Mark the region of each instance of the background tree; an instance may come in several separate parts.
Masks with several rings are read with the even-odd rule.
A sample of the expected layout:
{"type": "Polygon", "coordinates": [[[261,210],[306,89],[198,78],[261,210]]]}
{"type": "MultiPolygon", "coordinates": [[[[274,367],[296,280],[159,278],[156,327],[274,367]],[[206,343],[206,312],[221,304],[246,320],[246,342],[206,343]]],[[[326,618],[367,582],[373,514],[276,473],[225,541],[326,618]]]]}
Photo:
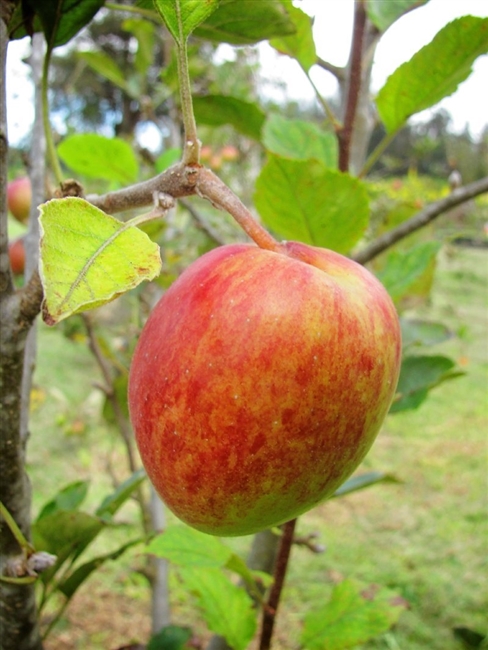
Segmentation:
{"type": "MultiPolygon", "coordinates": [[[[356,3],[354,36],[349,65],[341,72],[316,59],[309,19],[289,3],[263,3],[263,18],[246,23],[221,20],[227,10],[247,12],[242,3],[224,2],[195,29],[195,38],[209,38],[241,45],[269,38],[278,50],[296,57],[307,72],[316,62],[339,76],[344,85],[342,119],[334,116],[324,97],[318,100],[331,123],[322,132],[315,123],[284,120],[279,114],[266,114],[252,93],[252,76],[226,84],[217,76],[207,81],[212,65],[196,71],[194,107],[198,123],[210,128],[231,125],[243,140],[235,140],[250,173],[258,176],[254,201],[266,226],[280,237],[306,239],[304,223],[310,233],[308,243],[335,248],[366,264],[400,241],[395,255],[384,257],[378,266],[379,275],[400,307],[408,292],[428,284],[438,246],[409,246],[404,239],[452,207],[488,190],[487,179],[475,182],[446,198],[437,198],[421,209],[382,223],[369,218],[367,194],[360,181],[337,170],[366,174],[390,140],[404,126],[409,115],[440,99],[438,91],[424,83],[430,93],[428,98],[412,93],[393,111],[390,98],[396,94],[386,85],[376,102],[387,133],[363,167],[366,145],[372,125],[368,97],[372,47],[392,22],[375,3],[356,3]],[[312,168],[319,182],[309,196],[311,211],[304,211],[295,203],[312,168]],[[402,268],[415,268],[410,284],[397,282],[402,268]],[[342,204],[345,217],[360,220],[353,224],[336,220],[337,203],[342,204]],[[295,219],[287,218],[286,208],[293,210],[295,219]],[[369,223],[368,242],[361,239],[369,223]],[[321,222],[314,220],[319,205],[321,222]]],[[[167,36],[163,48],[138,59],[142,42],[152,43],[156,14],[145,4],[141,13],[150,23],[125,23],[124,29],[94,19],[92,38],[112,56],[110,65],[102,50],[80,56],[86,73],[98,72],[93,78],[108,110],[98,117],[120,135],[133,138],[138,122],[148,116],[159,125],[174,121],[181,133],[180,110],[186,138],[182,161],[169,169],[165,150],[151,171],[152,160],[146,160],[148,180],[134,185],[139,173],[137,161],[120,140],[65,138],[56,152],[49,128],[46,133],[52,171],[59,182],[65,177],[57,156],[80,178],[96,177],[92,189],[103,191],[118,184],[122,189],[97,196],[88,195],[89,203],[69,201],[67,196],[84,192],[79,185],[62,183],[59,191],[65,200],[49,203],[59,220],[76,218],[85,224],[79,243],[89,234],[105,237],[90,204],[112,214],[127,210],[129,219],[136,209],[153,203],[155,190],[186,202],[187,215],[172,211],[172,200],[157,206],[149,217],[136,215],[137,223],[168,216],[167,225],[152,235],[160,241],[165,259],[189,241],[192,227],[201,237],[160,281],[164,284],[203,249],[242,236],[223,218],[215,228],[215,213],[204,202],[185,199],[195,193],[231,214],[248,234],[254,232],[253,219],[232,191],[199,165],[198,146],[192,122],[192,105],[183,91],[180,105],[171,97],[177,78],[185,91],[185,71],[177,76],[167,36]],[[167,63],[159,98],[148,94],[158,75],[154,71],[167,63]],[[106,161],[125,161],[117,171],[106,161]],[[134,33],[139,45],[134,52],[134,33]]],[[[2,229],[0,233],[0,258],[2,373],[2,489],[0,497],[4,507],[0,530],[2,631],[4,648],[42,648],[35,611],[33,582],[43,567],[29,565],[38,552],[28,544],[30,498],[24,463],[25,429],[28,400],[22,398],[22,386],[28,386],[31,361],[22,379],[27,334],[44,301],[44,318],[52,324],[76,311],[108,300],[100,285],[95,282],[88,302],[73,289],[74,303],[56,302],[50,277],[44,275],[42,289],[33,262],[23,287],[16,291],[9,268],[5,191],[7,179],[7,144],[5,122],[5,90],[2,84],[1,155],[2,229]]],[[[62,3],[50,2],[41,7],[2,1],[1,40],[4,54],[8,39],[42,28],[47,44],[47,62],[53,58],[54,48],[69,41],[83,24],[89,24],[103,3],[88,1],[81,3],[81,18],[62,3]],[[53,10],[61,8],[61,20],[55,20],[53,10]]],[[[432,361],[407,356],[393,412],[418,406],[431,388],[456,374],[451,360],[444,360],[434,371],[432,361]],[[407,391],[420,363],[435,377],[407,391]]],[[[455,83],[466,74],[471,61],[488,47],[483,37],[484,23],[481,18],[446,28],[456,42],[455,83]]],[[[93,537],[141,482],[137,476],[97,510],[98,520],[90,519],[93,537]]],[[[276,551],[278,536],[264,532],[255,539],[251,567],[270,571],[276,551]],[[263,551],[257,561],[255,551],[263,551]]],[[[43,241],[43,263],[46,270],[51,255],[55,265],[81,247],[71,240],[56,251],[49,238],[53,231],[46,229],[43,241]]],[[[265,612],[260,646],[269,647],[280,591],[274,589],[265,612]]],[[[94,95],[80,102],[82,119],[75,115],[75,102],[67,112],[70,128],[93,119],[94,95]]],[[[412,151],[417,160],[436,149],[429,132],[421,133],[412,151]]],[[[56,586],[69,598],[82,581],[80,572],[70,574],[56,586]]],[[[32,174],[35,200],[30,223],[31,242],[36,238],[39,186],[32,174]]],[[[292,541],[293,527],[287,526],[278,557],[286,558],[292,541]]],[[[104,358],[96,352],[97,339],[88,319],[85,321],[91,345],[103,373],[104,358]]],[[[32,168],[42,177],[42,146],[33,150],[32,168]]],[[[424,60],[420,56],[407,70],[415,79],[422,75],[424,60]]],[[[118,287],[121,293],[157,271],[153,266],[150,272],[118,287]]],[[[87,262],[80,257],[71,260],[70,269],[77,275],[87,262]]],[[[65,515],[54,500],[49,509],[59,524],[65,515]]],[[[281,561],[275,579],[275,587],[284,576],[287,561],[281,561]]],[[[210,59],[214,47],[195,43],[195,52],[206,51],[210,59]]],[[[35,521],[35,532],[46,534],[46,520],[35,521]]],[[[113,397],[116,379],[109,375],[107,397],[113,397]]],[[[39,96],[47,97],[47,64],[39,96]]],[[[421,56],[436,56],[443,39],[421,56]]],[[[410,83],[409,75],[398,74],[395,79],[399,85],[410,83]]],[[[240,567],[240,574],[248,584],[256,578],[240,567]]],[[[245,73],[249,68],[245,57],[236,57],[245,73]]],[[[101,275],[113,272],[94,260],[101,275]]],[[[83,579],[97,567],[83,565],[83,579]]],[[[78,542],[77,553],[87,547],[87,539],[78,542]]],[[[211,629],[229,639],[218,624],[211,629]]],[[[168,557],[169,550],[159,547],[159,555],[168,557]]],[[[150,298],[141,300],[143,308],[154,301],[150,298]]],[[[240,187],[231,173],[228,179],[240,187]]]]}

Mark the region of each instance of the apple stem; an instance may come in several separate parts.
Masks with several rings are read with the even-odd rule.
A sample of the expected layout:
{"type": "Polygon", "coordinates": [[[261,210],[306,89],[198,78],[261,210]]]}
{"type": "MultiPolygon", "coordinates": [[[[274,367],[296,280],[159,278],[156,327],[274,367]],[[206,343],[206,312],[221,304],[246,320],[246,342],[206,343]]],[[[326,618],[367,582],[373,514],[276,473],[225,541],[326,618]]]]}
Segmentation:
{"type": "Polygon", "coordinates": [[[259,650],[269,650],[271,646],[271,642],[279,603],[283,587],[291,551],[297,519],[284,523],[282,535],[274,570],[274,581],[265,607],[263,613],[259,650]]]}
{"type": "Polygon", "coordinates": [[[284,249],[283,245],[274,239],[270,233],[262,226],[234,193],[212,172],[205,168],[200,168],[198,175],[198,179],[196,185],[196,191],[199,196],[208,200],[216,207],[225,210],[234,218],[252,240],[261,248],[275,252],[283,253],[284,249]]]}

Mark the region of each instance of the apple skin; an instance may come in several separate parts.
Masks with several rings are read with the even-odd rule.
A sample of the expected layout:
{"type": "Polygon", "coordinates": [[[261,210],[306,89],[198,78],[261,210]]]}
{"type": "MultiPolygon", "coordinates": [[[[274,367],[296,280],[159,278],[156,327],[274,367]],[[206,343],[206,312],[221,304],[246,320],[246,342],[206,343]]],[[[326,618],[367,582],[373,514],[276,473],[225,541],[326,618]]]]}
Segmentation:
{"type": "Polygon", "coordinates": [[[22,177],[9,182],[7,188],[7,199],[8,207],[13,216],[20,222],[24,223],[28,220],[32,198],[31,184],[29,177],[22,177]]]}
{"type": "Polygon", "coordinates": [[[129,382],[129,408],[138,447],[149,478],[168,507],[184,522],[206,533],[222,536],[248,535],[295,518],[330,496],[358,466],[371,446],[388,411],[397,385],[401,353],[401,336],[397,313],[385,289],[365,268],[335,252],[289,241],[280,254],[245,244],[227,245],[209,252],[190,265],[156,305],[141,334],[132,361],[129,382]]]}
{"type": "Polygon", "coordinates": [[[24,236],[16,239],[9,243],[9,256],[10,264],[12,271],[14,275],[23,275],[25,268],[25,251],[24,236]]]}

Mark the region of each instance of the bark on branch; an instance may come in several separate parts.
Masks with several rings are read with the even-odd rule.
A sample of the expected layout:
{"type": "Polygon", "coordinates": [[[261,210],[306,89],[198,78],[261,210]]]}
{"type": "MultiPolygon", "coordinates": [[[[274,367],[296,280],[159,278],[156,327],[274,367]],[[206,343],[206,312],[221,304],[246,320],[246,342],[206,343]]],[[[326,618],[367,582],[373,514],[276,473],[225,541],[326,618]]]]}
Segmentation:
{"type": "Polygon", "coordinates": [[[353,256],[353,259],[359,263],[364,264],[368,262],[384,251],[412,233],[427,225],[442,214],[455,207],[483,193],[488,192],[488,176],[463,187],[456,189],[450,195],[431,204],[397,227],[382,235],[368,245],[353,256]]]}

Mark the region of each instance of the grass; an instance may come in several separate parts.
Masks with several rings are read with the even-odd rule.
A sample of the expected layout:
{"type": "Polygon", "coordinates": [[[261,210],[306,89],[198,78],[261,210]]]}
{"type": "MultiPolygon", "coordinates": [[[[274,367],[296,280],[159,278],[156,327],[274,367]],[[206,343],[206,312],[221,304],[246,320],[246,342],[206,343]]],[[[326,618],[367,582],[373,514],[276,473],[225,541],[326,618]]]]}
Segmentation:
{"type": "MultiPolygon", "coordinates": [[[[488,634],[487,545],[487,434],[488,430],[487,259],[485,251],[450,247],[442,255],[430,304],[416,311],[416,315],[445,322],[458,335],[430,351],[454,357],[467,375],[436,388],[419,410],[390,416],[362,469],[391,472],[402,482],[377,486],[322,505],[299,519],[299,534],[318,531],[327,551],[318,555],[298,546],[294,550],[279,617],[275,648],[285,650],[297,648],[303,615],[329,594],[334,584],[345,577],[386,586],[407,600],[410,606],[393,630],[362,647],[366,649],[405,650],[461,650],[452,628],[462,626],[488,634]]],[[[64,484],[79,478],[93,481],[87,505],[91,510],[112,487],[106,471],[108,459],[120,475],[126,473],[125,460],[117,438],[100,419],[101,397],[93,382],[99,375],[84,345],[64,338],[59,329],[39,328],[39,355],[28,458],[35,510],[64,484]]],[[[135,639],[144,640],[149,632],[148,595],[142,578],[131,570],[139,560],[136,550],[102,569],[81,589],[62,623],[57,627],[46,646],[47,650],[111,649],[135,639]]],[[[129,503],[119,516],[130,525],[116,533],[115,539],[103,536],[95,550],[105,550],[137,530],[137,510],[129,503]]],[[[197,617],[191,603],[172,579],[175,622],[183,625],[197,617]]],[[[235,547],[245,549],[248,539],[233,540],[235,547]]]]}

